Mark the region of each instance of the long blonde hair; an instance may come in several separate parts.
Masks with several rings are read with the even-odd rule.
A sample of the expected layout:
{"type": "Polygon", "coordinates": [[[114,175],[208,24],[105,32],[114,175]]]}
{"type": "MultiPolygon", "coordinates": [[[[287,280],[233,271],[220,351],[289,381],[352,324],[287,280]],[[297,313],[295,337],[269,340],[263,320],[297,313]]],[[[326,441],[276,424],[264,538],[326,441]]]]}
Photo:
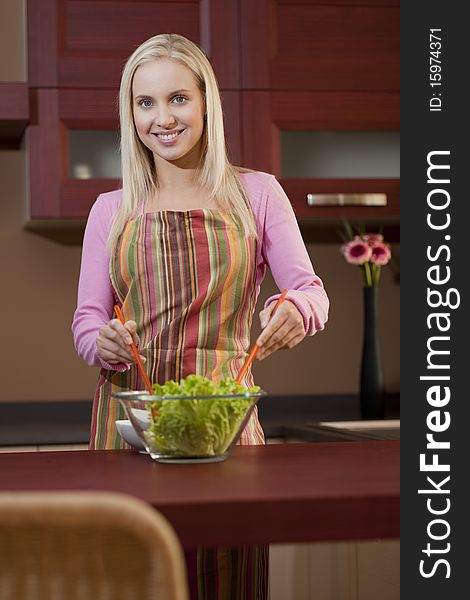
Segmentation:
{"type": "Polygon", "coordinates": [[[205,101],[206,115],[202,137],[202,160],[198,173],[199,185],[208,190],[211,200],[215,200],[220,208],[231,211],[233,215],[240,223],[246,236],[256,236],[256,225],[254,217],[239,176],[239,169],[229,162],[226,150],[222,108],[217,81],[211,65],[204,53],[197,45],[181,35],[173,34],[160,34],[149,39],[139,46],[129,58],[123,70],[119,95],[119,104],[121,143],[122,187],[122,202],[115,216],[108,240],[108,250],[112,251],[127,222],[136,212],[141,202],[153,195],[158,188],[158,178],[152,153],[141,141],[137,134],[134,123],[132,89],[134,75],[139,65],[165,58],[179,62],[191,71],[205,101]]]}

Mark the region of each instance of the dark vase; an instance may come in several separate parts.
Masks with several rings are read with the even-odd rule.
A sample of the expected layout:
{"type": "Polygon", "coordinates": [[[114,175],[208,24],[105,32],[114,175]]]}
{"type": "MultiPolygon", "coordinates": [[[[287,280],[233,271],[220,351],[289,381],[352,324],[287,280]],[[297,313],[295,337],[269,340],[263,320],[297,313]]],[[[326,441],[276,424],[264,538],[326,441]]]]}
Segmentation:
{"type": "Polygon", "coordinates": [[[360,383],[360,405],[361,417],[365,419],[379,419],[384,417],[384,394],[383,373],[381,361],[378,331],[378,287],[364,287],[364,331],[362,355],[360,383]]]}

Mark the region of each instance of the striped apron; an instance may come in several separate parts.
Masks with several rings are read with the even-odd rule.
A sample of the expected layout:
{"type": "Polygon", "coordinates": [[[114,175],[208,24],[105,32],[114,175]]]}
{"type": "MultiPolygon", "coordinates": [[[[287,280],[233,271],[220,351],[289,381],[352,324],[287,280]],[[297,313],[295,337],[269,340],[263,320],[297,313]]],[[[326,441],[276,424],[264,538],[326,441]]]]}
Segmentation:
{"type": "MultiPolygon", "coordinates": [[[[140,341],[140,352],[148,359],[145,365],[152,382],[163,383],[171,379],[177,381],[193,373],[206,376],[215,381],[227,378],[236,378],[244,362],[250,343],[250,330],[256,303],[256,240],[246,238],[240,225],[226,211],[207,209],[168,211],[146,213],[130,221],[125,228],[110,262],[110,276],[116,302],[121,306],[125,320],[135,320],[140,341]]],[[[186,553],[191,598],[202,600],[217,599],[267,599],[267,547],[251,547],[197,550],[186,553]]],[[[145,389],[138,368],[134,364],[130,370],[121,373],[102,369],[93,408],[90,448],[95,449],[127,448],[116,429],[115,420],[125,418],[122,407],[111,396],[111,392],[145,389]]],[[[245,445],[265,443],[256,407],[238,443],[245,445]]],[[[248,371],[242,383],[246,388],[253,385],[252,373],[248,371]]]]}

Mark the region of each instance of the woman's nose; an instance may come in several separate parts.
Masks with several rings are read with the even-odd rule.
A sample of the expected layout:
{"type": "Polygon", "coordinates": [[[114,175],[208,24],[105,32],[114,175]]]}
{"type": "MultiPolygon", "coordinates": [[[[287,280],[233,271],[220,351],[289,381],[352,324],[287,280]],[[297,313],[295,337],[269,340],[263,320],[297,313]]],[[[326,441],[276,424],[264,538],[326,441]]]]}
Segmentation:
{"type": "Polygon", "coordinates": [[[176,122],[170,110],[166,108],[160,107],[157,114],[155,118],[155,122],[159,127],[164,128],[169,128],[174,125],[176,122]]]}

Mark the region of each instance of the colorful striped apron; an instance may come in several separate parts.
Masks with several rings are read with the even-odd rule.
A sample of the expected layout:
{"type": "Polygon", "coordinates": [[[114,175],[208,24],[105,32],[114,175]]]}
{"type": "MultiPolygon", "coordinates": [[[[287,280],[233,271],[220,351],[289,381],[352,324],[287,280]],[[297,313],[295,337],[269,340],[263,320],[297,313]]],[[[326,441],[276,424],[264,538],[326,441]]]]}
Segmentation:
{"type": "MultiPolygon", "coordinates": [[[[122,306],[124,317],[136,321],[141,353],[147,358],[146,367],[152,381],[162,383],[170,379],[178,380],[192,373],[206,376],[215,381],[230,377],[235,379],[243,364],[250,344],[250,330],[256,303],[256,240],[246,238],[239,224],[226,211],[206,209],[187,211],[167,211],[146,213],[130,221],[125,228],[110,262],[110,275],[116,302],[122,306]]],[[[267,547],[245,547],[187,552],[187,563],[192,599],[263,599],[267,597],[267,547]]],[[[122,373],[102,369],[94,402],[90,448],[95,449],[127,448],[116,429],[115,420],[125,418],[119,403],[110,397],[113,391],[145,389],[136,365],[122,373]]],[[[264,444],[264,435],[255,410],[240,439],[240,445],[264,444]]],[[[254,385],[252,375],[249,370],[242,383],[247,387],[254,385]]]]}

